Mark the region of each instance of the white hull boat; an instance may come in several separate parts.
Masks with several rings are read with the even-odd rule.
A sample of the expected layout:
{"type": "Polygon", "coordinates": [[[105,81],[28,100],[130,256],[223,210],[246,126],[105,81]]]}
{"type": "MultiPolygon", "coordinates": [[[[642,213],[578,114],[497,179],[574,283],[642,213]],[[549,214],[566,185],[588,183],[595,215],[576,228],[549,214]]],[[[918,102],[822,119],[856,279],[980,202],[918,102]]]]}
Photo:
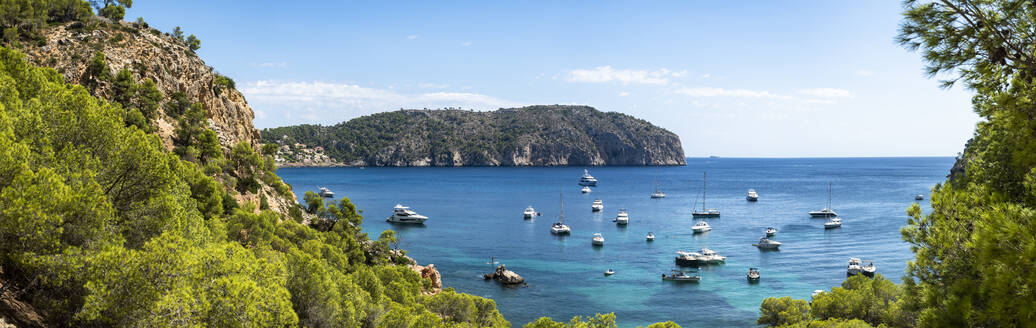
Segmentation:
{"type": "Polygon", "coordinates": [[[531,206],[529,206],[524,210],[523,215],[524,219],[531,219],[535,217],[536,215],[535,209],[531,206]]]}
{"type": "Polygon", "coordinates": [[[585,186],[596,186],[598,180],[593,177],[593,176],[589,174],[588,170],[584,169],[584,174],[580,180],[578,185],[585,186]]]}
{"type": "Polygon", "coordinates": [[[760,239],[759,243],[752,245],[762,249],[777,249],[783,244],[779,242],[771,240],[767,238],[764,237],[760,239]]]}
{"type": "Polygon", "coordinates": [[[393,215],[387,218],[386,221],[392,223],[415,224],[423,224],[429,218],[419,214],[411,210],[407,207],[397,204],[394,208],[393,215]]]}
{"type": "Polygon", "coordinates": [[[617,225],[628,225],[629,221],[629,217],[628,214],[625,209],[623,209],[618,212],[617,216],[614,220],[614,223],[615,221],[617,225]]]}
{"type": "Polygon", "coordinates": [[[600,199],[596,199],[593,203],[591,207],[593,212],[597,212],[602,211],[604,207],[603,203],[600,199]]]}
{"type": "Polygon", "coordinates": [[[594,233],[592,239],[592,245],[597,246],[603,246],[605,240],[603,236],[599,233],[594,233]]]}
{"type": "Polygon", "coordinates": [[[705,221],[703,220],[699,220],[692,228],[693,232],[696,233],[701,233],[705,232],[710,231],[712,230],[711,226],[705,221]]]}

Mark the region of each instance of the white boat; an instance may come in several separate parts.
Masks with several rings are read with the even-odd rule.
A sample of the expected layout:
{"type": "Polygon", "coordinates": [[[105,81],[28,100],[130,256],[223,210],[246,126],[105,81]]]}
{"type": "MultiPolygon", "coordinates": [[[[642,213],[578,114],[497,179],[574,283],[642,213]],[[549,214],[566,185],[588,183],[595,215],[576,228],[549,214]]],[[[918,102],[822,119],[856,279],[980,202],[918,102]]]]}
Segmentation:
{"type": "Polygon", "coordinates": [[[772,227],[768,227],[766,230],[766,236],[771,237],[769,236],[773,236],[777,233],[777,229],[776,229],[772,227]]]}
{"type": "Polygon", "coordinates": [[[757,193],[754,189],[749,189],[746,196],[746,200],[751,201],[757,201],[759,197],[757,193]]]}
{"type": "Polygon", "coordinates": [[[629,221],[629,217],[627,211],[624,209],[620,209],[618,212],[617,216],[613,221],[617,223],[617,225],[628,225],[629,221]]]}
{"type": "Polygon", "coordinates": [[[699,258],[700,263],[705,264],[717,264],[725,262],[725,256],[722,256],[712,250],[704,247],[701,251],[701,255],[699,258]]]}
{"type": "Polygon", "coordinates": [[[658,181],[658,175],[657,170],[656,168],[655,185],[655,190],[650,196],[650,198],[655,199],[665,198],[666,196],[665,192],[660,191],[658,181]]]}
{"type": "Polygon", "coordinates": [[[332,198],[334,197],[334,193],[329,189],[325,187],[320,187],[319,190],[319,195],[322,197],[328,198],[332,198]]]}
{"type": "Polygon", "coordinates": [[[916,195],[914,199],[920,201],[920,200],[924,200],[924,196],[923,194],[920,194],[916,195]]]}
{"type": "Polygon", "coordinates": [[[747,276],[748,281],[753,282],[758,282],[760,278],[760,274],[757,268],[750,268],[748,273],[747,276]]]}
{"type": "Polygon", "coordinates": [[[712,230],[711,226],[705,221],[703,220],[699,220],[692,228],[693,232],[696,233],[701,233],[705,232],[710,231],[712,230]]]}
{"type": "Polygon", "coordinates": [[[662,279],[665,281],[688,282],[700,282],[701,278],[696,271],[673,270],[673,274],[667,275],[662,273],[662,279]],[[692,274],[689,273],[696,273],[692,274]]]}
{"type": "Polygon", "coordinates": [[[835,211],[831,209],[831,195],[832,191],[831,188],[831,184],[829,181],[829,197],[827,207],[821,210],[814,211],[810,211],[809,214],[812,217],[819,217],[823,218],[834,217],[838,215],[835,211]]]}
{"type": "Polygon", "coordinates": [[[863,267],[861,264],[861,260],[857,258],[850,258],[847,267],[847,276],[851,276],[859,274],[863,272],[863,267]]]}
{"type": "Polygon", "coordinates": [[[592,210],[593,212],[597,212],[603,210],[604,206],[602,200],[598,199],[595,199],[592,204],[592,210]]]}
{"type": "Polygon", "coordinates": [[[581,190],[582,193],[589,193],[593,190],[587,186],[584,186],[581,190]]]}
{"type": "Polygon", "coordinates": [[[400,223],[423,224],[429,218],[419,214],[411,210],[407,207],[397,204],[393,210],[393,215],[387,218],[386,221],[392,223],[400,223]]]}
{"type": "Polygon", "coordinates": [[[765,237],[761,238],[757,244],[753,244],[753,246],[755,246],[761,249],[777,249],[783,244],[781,243],[765,237]]]}
{"type": "Polygon", "coordinates": [[[873,277],[876,272],[876,267],[873,263],[872,261],[867,261],[862,264],[861,265],[861,273],[865,276],[869,277],[873,277]]]}
{"type": "Polygon", "coordinates": [[[552,234],[559,235],[565,235],[571,233],[570,227],[564,224],[564,204],[561,192],[559,187],[560,212],[559,219],[560,220],[552,224],[551,229],[552,234]]]}
{"type": "Polygon", "coordinates": [[[649,232],[646,236],[646,241],[650,242],[653,241],[654,241],[655,237],[653,233],[649,232]]]}
{"type": "Polygon", "coordinates": [[[592,239],[592,245],[597,246],[603,246],[605,241],[603,235],[599,233],[594,233],[592,239]]]}
{"type": "Polygon", "coordinates": [[[584,186],[596,186],[598,180],[596,179],[591,175],[589,173],[587,169],[584,169],[584,174],[581,178],[579,182],[579,185],[584,186]]]}
{"type": "Polygon", "coordinates": [[[716,209],[706,209],[706,205],[707,177],[705,173],[703,173],[703,182],[702,203],[702,207],[701,211],[695,210],[691,213],[693,218],[716,218],[720,217],[720,212],[716,209]]]}
{"type": "Polygon", "coordinates": [[[688,266],[697,267],[702,264],[700,260],[701,254],[695,252],[677,251],[677,256],[675,257],[675,261],[676,265],[681,266],[688,266]]]}
{"type": "Polygon", "coordinates": [[[606,276],[614,275],[615,273],[615,271],[611,269],[609,269],[605,271],[604,274],[606,276]]]}
{"type": "Polygon", "coordinates": [[[535,217],[536,215],[535,209],[530,205],[524,210],[523,215],[524,219],[531,219],[535,217]]]}
{"type": "Polygon", "coordinates": [[[824,223],[825,230],[826,229],[831,229],[838,228],[842,225],[842,221],[839,217],[835,217],[833,218],[832,218],[828,221],[824,223]]]}

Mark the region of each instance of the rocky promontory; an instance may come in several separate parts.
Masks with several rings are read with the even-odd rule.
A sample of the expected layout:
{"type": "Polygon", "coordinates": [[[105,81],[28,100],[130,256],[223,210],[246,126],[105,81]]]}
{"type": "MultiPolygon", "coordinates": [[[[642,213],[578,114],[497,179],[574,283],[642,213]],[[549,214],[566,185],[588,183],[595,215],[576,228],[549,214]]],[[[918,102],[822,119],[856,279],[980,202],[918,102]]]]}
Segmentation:
{"type": "MultiPolygon", "coordinates": [[[[589,166],[612,165],[686,165],[680,139],[676,134],[629,115],[613,112],[602,112],[587,106],[550,105],[503,109],[485,112],[454,109],[432,110],[402,110],[369,115],[331,126],[303,125],[264,129],[261,133],[264,143],[277,143],[283,148],[287,145],[304,145],[313,149],[318,148],[333,161],[348,166],[589,166]]],[[[300,162],[292,159],[305,155],[297,151],[284,151],[279,154],[283,166],[299,166],[300,162]]]]}

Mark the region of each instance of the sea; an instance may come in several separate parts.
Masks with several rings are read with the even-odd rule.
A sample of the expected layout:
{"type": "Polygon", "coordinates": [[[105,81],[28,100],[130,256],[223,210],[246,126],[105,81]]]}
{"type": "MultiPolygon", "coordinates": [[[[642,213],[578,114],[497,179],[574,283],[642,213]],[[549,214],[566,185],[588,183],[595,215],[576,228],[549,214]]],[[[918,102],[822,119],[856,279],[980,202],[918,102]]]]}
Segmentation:
{"type": "Polygon", "coordinates": [[[495,300],[499,311],[517,328],[544,315],[563,322],[575,316],[615,312],[620,327],[634,327],[670,319],[684,327],[754,327],[761,302],[768,297],[788,296],[809,300],[814,290],[829,290],[844,281],[849,257],[875,262],[879,273],[899,284],[913,255],[899,232],[907,222],[906,208],[917,201],[927,213],[930,209],[928,197],[933,187],[944,181],[954,161],[953,157],[908,157],[904,158],[688,158],[686,166],[654,167],[411,167],[281,168],[278,173],[302,199],[303,192],[325,186],[350,199],[363,212],[363,229],[372,239],[388,228],[398,232],[401,247],[421,264],[435,264],[446,287],[495,300]],[[699,283],[676,283],[662,280],[660,275],[672,272],[677,251],[696,251],[707,247],[727,257],[725,264],[701,268],[699,283]],[[703,177],[707,177],[705,207],[721,210],[721,217],[707,220],[714,230],[694,235],[691,208],[702,208],[703,177]],[[395,225],[384,221],[399,203],[431,218],[424,225],[395,225]],[[507,287],[481,278],[501,264],[525,278],[527,286],[507,287]],[[806,212],[825,208],[830,197],[831,206],[843,220],[841,228],[825,230],[823,218],[811,218],[806,212]],[[767,227],[779,229],[773,239],[784,243],[778,251],[762,251],[751,245],[758,242],[767,227]],[[562,201],[571,236],[553,236],[549,229],[561,212],[562,201]],[[600,181],[589,193],[582,193],[578,182],[585,168],[600,181]],[[618,226],[612,221],[621,208],[631,217],[627,227],[618,226]],[[750,267],[758,268],[762,276],[758,283],[749,283],[745,277],[750,267]],[[605,239],[604,247],[591,246],[592,233],[601,233],[605,239]],[[523,220],[523,210],[531,205],[542,215],[523,220]],[[605,209],[594,214],[590,207],[594,199],[602,199],[605,209]],[[750,187],[760,194],[757,202],[745,201],[750,187]],[[666,199],[650,199],[656,187],[668,195],[666,199]],[[652,243],[645,240],[649,231],[657,237],[652,243]],[[615,275],[602,274],[611,268],[615,275]],[[919,193],[926,199],[914,201],[919,193]]]}

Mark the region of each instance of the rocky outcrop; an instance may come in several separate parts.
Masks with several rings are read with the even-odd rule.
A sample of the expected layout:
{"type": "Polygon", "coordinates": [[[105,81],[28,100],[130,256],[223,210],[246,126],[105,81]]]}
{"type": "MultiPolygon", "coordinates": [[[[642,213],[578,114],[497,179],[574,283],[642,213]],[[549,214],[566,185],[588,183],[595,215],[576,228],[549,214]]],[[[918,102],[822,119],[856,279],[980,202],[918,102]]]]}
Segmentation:
{"type": "MultiPolygon", "coordinates": [[[[86,22],[74,22],[48,27],[40,32],[46,41],[42,43],[23,43],[19,50],[26,54],[33,65],[53,68],[65,76],[67,83],[83,83],[89,62],[96,52],[103,53],[112,75],[125,68],[132,72],[138,84],[146,78],[153,80],[164,96],[163,105],[174,92],[183,92],[191,103],[200,103],[208,112],[208,128],[216,132],[220,142],[227,151],[241,141],[251,143],[256,150],[261,144],[258,131],[253,126],[254,113],[242,94],[233,88],[221,87],[216,82],[219,75],[213,68],[208,66],[181,40],[148,27],[126,22],[112,22],[100,17],[94,17],[86,22]]],[[[298,202],[293,195],[283,195],[261,181],[259,192],[234,195],[238,202],[249,202],[258,205],[264,195],[272,210],[285,213],[298,202]]],[[[172,150],[174,131],[178,124],[176,120],[160,110],[154,125],[166,148],[172,150]]],[[[112,100],[112,83],[103,81],[99,85],[88,88],[96,97],[112,100]]]]}
{"type": "MultiPolygon", "coordinates": [[[[17,299],[15,289],[4,280],[0,278],[0,328],[11,327],[45,327],[43,319],[32,305],[17,299]]],[[[0,269],[0,274],[2,274],[3,269],[0,269]]]]}
{"type": "Polygon", "coordinates": [[[518,274],[506,269],[505,265],[499,265],[493,273],[487,274],[484,275],[484,279],[488,280],[492,279],[502,284],[509,285],[516,285],[524,283],[524,279],[518,274]]]}
{"type": "Polygon", "coordinates": [[[415,264],[411,265],[411,269],[418,273],[422,279],[427,279],[431,281],[431,290],[423,290],[422,292],[429,295],[437,294],[442,291],[443,287],[440,272],[435,268],[434,264],[428,264],[427,266],[423,266],[415,264]]]}
{"type": "MultiPolygon", "coordinates": [[[[265,142],[298,143],[321,148],[331,158],[349,166],[570,166],[627,165],[686,165],[680,138],[671,132],[625,114],[599,111],[591,107],[554,105],[504,109],[488,112],[478,112],[462,110],[402,110],[365,116],[332,126],[304,125],[262,130],[265,142]]],[[[285,163],[299,164],[287,159],[285,163]]]]}

